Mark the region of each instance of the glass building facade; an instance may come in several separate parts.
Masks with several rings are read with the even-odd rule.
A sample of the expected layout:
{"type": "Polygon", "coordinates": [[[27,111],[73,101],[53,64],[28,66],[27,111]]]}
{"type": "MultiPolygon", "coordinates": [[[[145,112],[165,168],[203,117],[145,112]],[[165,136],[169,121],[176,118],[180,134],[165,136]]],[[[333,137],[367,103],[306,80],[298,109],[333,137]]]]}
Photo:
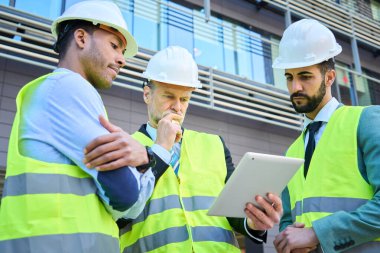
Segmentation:
{"type": "MultiPolygon", "coordinates": [[[[156,51],[171,45],[179,45],[188,49],[193,55],[198,64],[262,84],[273,86],[286,91],[286,83],[282,70],[273,70],[271,65],[278,53],[278,47],[279,37],[269,33],[238,22],[230,17],[225,17],[213,14],[208,22],[205,21],[204,8],[189,4],[184,5],[168,0],[157,1],[153,0],[113,0],[120,7],[131,31],[137,40],[140,48],[156,51]]],[[[377,104],[380,99],[378,78],[380,74],[364,70],[362,74],[355,73],[352,66],[337,62],[337,88],[333,93],[342,103],[350,105],[364,105],[377,104]]],[[[0,0],[0,4],[13,6],[20,10],[50,19],[54,19],[62,13],[64,9],[81,0],[41,0],[37,1],[23,0],[0,0]]],[[[368,7],[374,20],[378,19],[380,2],[373,0],[368,7]]],[[[344,0],[340,4],[347,4],[344,0]]]]}

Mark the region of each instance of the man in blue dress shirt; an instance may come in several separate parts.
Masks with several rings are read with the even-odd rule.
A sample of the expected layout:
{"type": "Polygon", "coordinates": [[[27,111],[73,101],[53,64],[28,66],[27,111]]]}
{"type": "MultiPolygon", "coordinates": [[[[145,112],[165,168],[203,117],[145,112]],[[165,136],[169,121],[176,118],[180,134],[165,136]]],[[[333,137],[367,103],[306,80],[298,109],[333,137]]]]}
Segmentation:
{"type": "MultiPolygon", "coordinates": [[[[186,49],[176,46],[171,46],[158,52],[151,58],[143,75],[146,79],[143,86],[143,98],[148,110],[148,123],[141,126],[133,136],[146,145],[154,143],[159,144],[171,153],[167,156],[162,155],[153,168],[153,172],[156,178],[156,184],[151,198],[141,215],[121,230],[121,245],[125,252],[191,252],[241,252],[235,242],[232,229],[245,235],[256,243],[261,243],[266,241],[267,234],[265,230],[272,228],[279,220],[282,213],[282,207],[280,198],[273,194],[268,194],[267,198],[260,196],[254,196],[262,209],[257,208],[251,203],[247,203],[245,209],[246,219],[207,216],[207,211],[233,172],[234,168],[229,150],[220,136],[193,131],[181,127],[185,117],[192,93],[196,88],[200,88],[201,84],[198,79],[198,68],[192,56],[186,49]],[[158,219],[161,223],[157,224],[158,219]]],[[[98,152],[95,147],[106,149],[107,146],[116,148],[118,144],[108,139],[112,134],[99,138],[87,147],[92,151],[85,156],[95,166],[100,166],[123,158],[122,152],[114,155],[109,152],[98,152]],[[94,161],[93,157],[98,157],[98,161],[94,161]]]]}

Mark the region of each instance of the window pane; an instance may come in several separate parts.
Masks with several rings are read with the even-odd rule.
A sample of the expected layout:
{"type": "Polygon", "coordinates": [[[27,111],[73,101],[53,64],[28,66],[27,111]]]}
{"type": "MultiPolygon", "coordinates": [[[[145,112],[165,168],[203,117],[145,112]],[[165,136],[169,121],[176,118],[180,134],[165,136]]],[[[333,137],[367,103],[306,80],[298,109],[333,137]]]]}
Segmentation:
{"type": "Polygon", "coordinates": [[[376,105],[380,105],[380,82],[378,81],[376,82],[372,80],[367,80],[368,82],[368,86],[369,92],[371,99],[371,104],[376,105]]]}
{"type": "Polygon", "coordinates": [[[8,6],[9,4],[9,0],[0,0],[0,5],[4,5],[8,6]]]}
{"type": "Polygon", "coordinates": [[[61,10],[62,2],[61,0],[40,0],[36,1],[24,0],[16,0],[15,5],[16,8],[36,15],[51,19],[55,19],[57,17],[61,14],[61,10]]]}
{"type": "Polygon", "coordinates": [[[65,9],[67,9],[74,4],[78,3],[79,2],[84,1],[82,0],[66,0],[65,3],[65,9]]]}
{"type": "Polygon", "coordinates": [[[366,80],[368,84],[368,91],[370,95],[371,103],[371,104],[376,105],[380,105],[380,74],[372,71],[366,70],[364,70],[366,75],[370,76],[368,77],[371,77],[366,80]]]}
{"type": "Polygon", "coordinates": [[[349,72],[347,71],[348,67],[342,64],[337,63],[336,66],[336,85],[338,85],[340,96],[341,102],[346,105],[352,105],[351,94],[351,78],[352,78],[349,72]]]}
{"type": "MultiPolygon", "coordinates": [[[[284,75],[285,71],[282,69],[273,69],[273,79],[275,87],[285,90],[288,90],[287,87],[286,79],[284,75]]],[[[279,53],[279,49],[278,45],[280,41],[279,39],[272,37],[270,40],[278,44],[271,44],[271,52],[272,62],[278,57],[279,53]]]]}
{"type": "Polygon", "coordinates": [[[273,84],[273,77],[271,65],[271,59],[267,57],[271,57],[270,47],[268,43],[264,43],[261,39],[262,35],[252,31],[250,31],[250,49],[252,60],[252,64],[253,80],[262,83],[266,83],[273,84]],[[270,66],[267,70],[268,62],[270,66]],[[269,80],[267,80],[267,76],[269,80]]]}
{"type": "Polygon", "coordinates": [[[217,24],[222,22],[220,20],[212,17],[210,18],[215,22],[205,22],[204,18],[199,16],[200,14],[198,11],[195,17],[194,15],[194,45],[195,43],[194,53],[197,63],[214,68],[215,69],[224,71],[223,49],[222,34],[222,27],[217,24]]]}
{"type": "Polygon", "coordinates": [[[163,24],[167,23],[168,34],[168,38],[167,45],[162,45],[163,47],[171,45],[176,45],[181,46],[185,48],[193,55],[194,44],[193,39],[193,18],[191,14],[191,10],[185,7],[172,2],[170,2],[170,6],[174,6],[176,8],[167,8],[167,15],[165,16],[165,20],[161,20],[163,24]]]}
{"type": "Polygon", "coordinates": [[[373,0],[371,0],[371,7],[373,19],[380,21],[380,2],[373,0]]]}
{"type": "Polygon", "coordinates": [[[249,32],[245,29],[241,27],[237,27],[236,42],[237,40],[236,46],[237,46],[235,50],[237,51],[238,72],[237,74],[245,78],[251,79],[253,78],[252,73],[253,75],[252,66],[252,59],[250,53],[250,38],[248,35],[249,32]]]}
{"type": "Polygon", "coordinates": [[[131,34],[133,34],[133,24],[132,26],[133,18],[133,0],[117,0],[115,1],[114,1],[118,6],[120,9],[125,20],[127,24],[128,29],[131,34]]]}
{"type": "Polygon", "coordinates": [[[235,50],[236,47],[237,49],[236,38],[236,25],[226,21],[223,21],[223,31],[224,53],[224,70],[232,74],[236,74],[238,73],[238,69],[237,54],[235,50]]]}
{"type": "Polygon", "coordinates": [[[361,76],[355,75],[354,74],[354,78],[356,86],[358,97],[359,106],[360,105],[364,106],[368,105],[371,105],[371,97],[368,88],[368,84],[367,79],[361,76]]]}
{"type": "Polygon", "coordinates": [[[158,30],[160,19],[160,4],[155,1],[146,1],[139,0],[141,1],[135,1],[134,8],[133,33],[133,34],[137,41],[139,46],[145,48],[153,50],[159,50],[158,40],[159,36],[158,30]]]}

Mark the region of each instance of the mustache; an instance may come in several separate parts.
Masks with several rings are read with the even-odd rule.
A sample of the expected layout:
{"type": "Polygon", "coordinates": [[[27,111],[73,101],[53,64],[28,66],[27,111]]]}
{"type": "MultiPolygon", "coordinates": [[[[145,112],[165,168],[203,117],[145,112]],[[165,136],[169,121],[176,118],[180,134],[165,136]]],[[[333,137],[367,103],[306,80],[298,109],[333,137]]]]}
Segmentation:
{"type": "Polygon", "coordinates": [[[300,92],[295,92],[297,93],[293,93],[290,97],[290,99],[293,99],[295,97],[300,97],[309,98],[309,96],[300,92]]]}
{"type": "Polygon", "coordinates": [[[165,112],[164,115],[170,114],[168,113],[175,114],[180,116],[184,116],[183,115],[181,112],[177,112],[173,110],[172,110],[165,112]]]}

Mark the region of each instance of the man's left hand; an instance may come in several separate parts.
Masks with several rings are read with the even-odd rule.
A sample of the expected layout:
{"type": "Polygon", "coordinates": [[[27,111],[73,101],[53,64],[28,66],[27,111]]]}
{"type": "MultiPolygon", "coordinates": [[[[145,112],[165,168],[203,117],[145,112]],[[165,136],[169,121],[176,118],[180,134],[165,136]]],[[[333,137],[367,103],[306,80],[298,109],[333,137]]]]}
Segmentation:
{"type": "Polygon", "coordinates": [[[95,168],[100,171],[105,171],[117,169],[126,166],[130,166],[134,167],[148,163],[146,148],[119,127],[112,124],[102,116],[99,117],[100,122],[110,133],[96,138],[89,144],[86,147],[84,151],[85,157],[84,162],[88,168],[95,168]]]}
{"type": "Polygon", "coordinates": [[[245,210],[247,217],[247,222],[249,227],[254,230],[267,230],[272,228],[275,224],[279,223],[281,217],[283,213],[282,202],[279,196],[269,193],[266,198],[260,196],[256,196],[255,199],[259,207],[256,206],[251,203],[247,203],[245,210]]]}

